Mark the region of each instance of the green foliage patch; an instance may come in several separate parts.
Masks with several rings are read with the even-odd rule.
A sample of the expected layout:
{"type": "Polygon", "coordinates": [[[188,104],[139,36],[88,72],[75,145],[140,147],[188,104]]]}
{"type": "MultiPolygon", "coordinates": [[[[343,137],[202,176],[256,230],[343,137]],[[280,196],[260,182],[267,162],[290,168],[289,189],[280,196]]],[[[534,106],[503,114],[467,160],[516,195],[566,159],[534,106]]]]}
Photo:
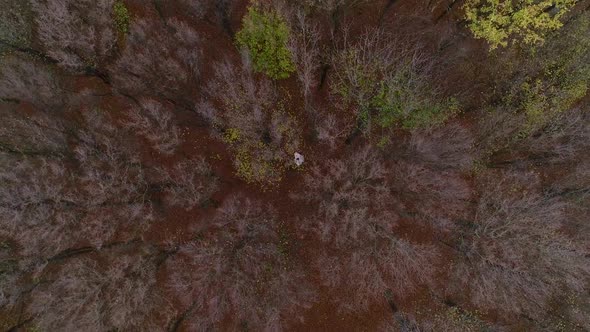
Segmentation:
{"type": "Polygon", "coordinates": [[[290,50],[287,47],[290,31],[285,21],[278,13],[271,11],[263,11],[254,7],[250,7],[247,14],[243,20],[243,27],[236,35],[236,40],[239,47],[247,49],[251,53],[254,69],[255,71],[264,73],[274,79],[282,79],[287,78],[296,70],[290,50]]]}
{"type": "Polygon", "coordinates": [[[358,109],[358,116],[362,129],[366,132],[370,132],[375,125],[382,129],[386,129],[398,126],[408,129],[432,127],[443,123],[459,111],[459,104],[454,98],[442,99],[429,81],[429,77],[411,58],[405,59],[396,64],[385,65],[377,59],[368,58],[368,63],[362,58],[366,55],[360,55],[360,51],[355,49],[348,49],[343,52],[337,64],[338,70],[336,81],[333,86],[333,91],[344,99],[345,103],[358,109]]]}
{"type": "MultiPolygon", "coordinates": [[[[543,126],[557,115],[569,109],[587,94],[590,87],[590,17],[581,17],[576,20],[572,21],[565,30],[552,34],[548,42],[529,56],[539,59],[531,69],[531,74],[526,76],[517,84],[513,86],[506,99],[509,104],[524,112],[527,119],[521,134],[526,134],[543,126]]],[[[532,67],[528,62],[521,65],[532,67]]],[[[524,58],[522,62],[527,62],[524,58]]]]}
{"type": "Polygon", "coordinates": [[[459,111],[459,107],[458,103],[453,97],[439,102],[420,97],[412,87],[409,81],[402,79],[391,82],[381,82],[381,86],[377,93],[371,100],[371,109],[376,110],[376,122],[382,128],[388,128],[399,123],[404,128],[409,129],[430,127],[440,125],[459,111]]]}
{"type": "Polygon", "coordinates": [[[121,1],[116,1],[113,6],[114,19],[116,28],[120,35],[126,35],[129,31],[130,23],[131,19],[129,11],[125,4],[121,1]]]}

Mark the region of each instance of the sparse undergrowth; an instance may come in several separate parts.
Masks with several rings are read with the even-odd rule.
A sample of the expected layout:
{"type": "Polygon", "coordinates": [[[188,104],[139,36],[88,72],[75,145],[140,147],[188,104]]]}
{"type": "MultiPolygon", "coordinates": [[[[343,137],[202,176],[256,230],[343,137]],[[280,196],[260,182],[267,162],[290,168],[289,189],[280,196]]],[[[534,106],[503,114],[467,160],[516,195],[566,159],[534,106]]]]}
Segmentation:
{"type": "Polygon", "coordinates": [[[301,145],[299,125],[292,111],[287,108],[288,96],[282,98],[276,88],[265,78],[258,79],[254,76],[248,56],[244,55],[241,66],[235,66],[226,61],[217,65],[215,79],[209,82],[208,91],[215,92],[226,86],[226,91],[219,99],[221,107],[218,109],[208,103],[200,104],[200,111],[206,113],[212,123],[223,131],[222,138],[232,152],[234,168],[237,175],[249,183],[256,183],[264,187],[276,185],[280,182],[286,170],[293,166],[292,157],[301,145]]]}

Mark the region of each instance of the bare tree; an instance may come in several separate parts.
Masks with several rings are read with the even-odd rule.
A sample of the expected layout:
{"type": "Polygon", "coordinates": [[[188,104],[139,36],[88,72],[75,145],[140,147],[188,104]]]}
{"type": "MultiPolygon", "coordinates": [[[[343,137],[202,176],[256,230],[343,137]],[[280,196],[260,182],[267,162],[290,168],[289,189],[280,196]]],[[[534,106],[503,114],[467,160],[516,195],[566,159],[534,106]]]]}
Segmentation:
{"type": "Polygon", "coordinates": [[[546,190],[552,195],[558,196],[568,202],[565,212],[567,216],[565,223],[565,227],[568,233],[576,239],[582,240],[590,234],[590,225],[588,222],[588,215],[590,215],[590,159],[586,155],[586,159],[581,161],[576,165],[568,165],[567,171],[563,172],[561,176],[556,176],[552,182],[546,190]]]}
{"type": "Polygon", "coordinates": [[[458,110],[452,99],[445,99],[437,88],[430,83],[429,78],[434,68],[434,59],[426,55],[423,51],[400,38],[376,29],[365,31],[357,40],[351,40],[348,34],[343,37],[342,48],[335,53],[332,60],[332,66],[335,70],[332,91],[343,100],[342,108],[352,108],[367,132],[376,124],[383,128],[387,128],[397,123],[409,128],[438,126],[458,110]]]}
{"type": "Polygon", "coordinates": [[[180,206],[188,210],[205,203],[209,200],[212,194],[218,188],[218,182],[209,165],[204,158],[198,158],[185,160],[177,164],[170,170],[162,168],[158,169],[158,175],[163,178],[161,179],[168,204],[175,206],[180,206]]]}
{"type": "Polygon", "coordinates": [[[352,248],[352,253],[319,256],[315,262],[315,267],[319,270],[322,284],[333,289],[339,289],[338,301],[336,305],[340,313],[363,313],[373,304],[382,299],[386,291],[391,290],[397,298],[405,298],[414,292],[418,285],[432,283],[436,269],[433,265],[439,255],[434,247],[429,245],[419,245],[400,238],[379,229],[374,219],[367,220],[365,215],[356,215],[361,218],[352,222],[359,224],[366,220],[369,224],[363,231],[367,234],[359,234],[356,239],[352,233],[348,235],[354,238],[346,244],[333,249],[341,250],[352,248]]]}
{"type": "Polygon", "coordinates": [[[323,112],[319,112],[316,122],[315,131],[316,131],[317,139],[323,144],[327,145],[333,151],[339,143],[343,143],[347,135],[351,130],[351,126],[343,121],[342,117],[340,117],[333,113],[323,112]]]}
{"type": "Polygon", "coordinates": [[[476,144],[479,151],[483,158],[487,158],[491,154],[505,147],[510,144],[518,133],[519,128],[519,124],[525,120],[522,115],[514,115],[507,109],[498,108],[491,110],[483,110],[479,112],[478,119],[474,133],[476,134],[476,144]]]}
{"type": "Polygon", "coordinates": [[[348,9],[361,5],[367,2],[367,0],[305,0],[306,5],[314,7],[331,12],[339,10],[348,9]]]}
{"type": "Polygon", "coordinates": [[[32,0],[31,5],[36,14],[37,35],[46,50],[48,55],[57,60],[62,67],[73,70],[79,70],[89,67],[95,67],[110,55],[115,46],[116,38],[113,16],[113,8],[114,0],[83,0],[79,1],[65,0],[32,0]]]}
{"type": "Polygon", "coordinates": [[[111,199],[122,202],[143,201],[146,183],[138,152],[134,150],[132,140],[123,143],[127,137],[122,136],[114,125],[112,120],[99,111],[88,111],[83,113],[85,127],[77,134],[80,142],[74,149],[80,168],[80,191],[92,198],[92,203],[99,204],[107,202],[111,199]]]}
{"type": "Polygon", "coordinates": [[[207,0],[180,0],[180,4],[181,3],[189,9],[189,11],[190,15],[198,19],[204,18],[203,17],[210,8],[211,4],[211,2],[207,0]]]}
{"type": "Polygon", "coordinates": [[[0,55],[16,48],[24,48],[29,46],[32,40],[33,31],[32,22],[32,13],[29,5],[18,0],[2,0],[0,3],[0,55]]]}
{"type": "Polygon", "coordinates": [[[196,104],[195,110],[202,118],[205,121],[209,124],[216,126],[222,123],[219,117],[220,116],[219,111],[210,101],[203,101],[196,104]]]}
{"type": "Polygon", "coordinates": [[[54,155],[59,156],[67,153],[67,144],[64,124],[56,116],[52,116],[42,112],[33,112],[25,113],[16,105],[11,105],[5,104],[0,109],[0,116],[3,120],[0,126],[0,150],[13,153],[54,155]]]}
{"type": "Polygon", "coordinates": [[[264,78],[257,80],[254,76],[251,66],[251,61],[247,54],[242,54],[242,63],[238,66],[234,65],[228,60],[218,63],[215,67],[215,79],[209,82],[207,88],[207,92],[211,95],[219,98],[225,110],[239,113],[243,116],[228,116],[226,120],[229,126],[239,128],[248,136],[253,135],[262,124],[264,120],[264,111],[268,110],[277,100],[277,95],[270,81],[264,78]],[[243,119],[245,114],[248,119],[243,119]]]}
{"type": "Polygon", "coordinates": [[[384,33],[379,31],[368,31],[360,38],[358,42],[351,41],[348,34],[344,34],[343,49],[334,55],[332,61],[332,67],[335,68],[333,90],[342,95],[347,103],[353,103],[361,108],[367,108],[372,97],[376,94],[381,80],[384,79],[389,72],[394,72],[395,66],[405,63],[407,58],[411,59],[413,55],[408,53],[406,47],[404,52],[400,52],[397,47],[393,47],[388,43],[384,42],[384,33]]]}
{"type": "Polygon", "coordinates": [[[328,213],[332,215],[337,215],[342,207],[349,208],[351,204],[363,208],[372,205],[383,207],[395,203],[386,198],[388,191],[384,183],[387,172],[384,164],[377,152],[367,147],[354,152],[347,160],[330,160],[322,167],[316,166],[312,168],[310,174],[304,178],[306,191],[302,198],[307,200],[316,201],[319,205],[322,213],[328,213]]]}
{"type": "Polygon", "coordinates": [[[2,270],[0,274],[0,309],[3,313],[25,307],[19,319],[21,323],[27,321],[44,329],[76,331],[84,330],[139,329],[154,330],[161,325],[151,322],[155,307],[163,315],[168,315],[163,303],[151,304],[155,279],[125,282],[139,276],[143,271],[133,266],[136,262],[135,257],[121,261],[123,254],[104,257],[104,261],[61,267],[57,263],[87,253],[105,251],[119,241],[125,242],[142,237],[146,227],[154,220],[148,182],[133,139],[114,124],[107,111],[93,109],[68,115],[71,122],[62,121],[56,114],[52,116],[10,103],[14,109],[3,108],[4,121],[0,128],[0,141],[5,151],[0,152],[0,240],[2,244],[0,255],[2,270]],[[106,296],[95,303],[91,302],[97,297],[106,296]],[[5,245],[8,251],[5,263],[5,245]]]}
{"type": "Polygon", "coordinates": [[[214,220],[214,229],[195,242],[181,246],[177,255],[170,259],[167,263],[170,274],[169,284],[176,297],[181,300],[187,311],[178,323],[192,330],[218,329],[227,322],[232,329],[242,326],[254,330],[274,331],[283,330],[285,322],[294,318],[315,299],[315,295],[310,290],[297,266],[287,265],[286,257],[287,253],[281,248],[276,216],[271,208],[243,198],[232,196],[226,200],[218,210],[214,220]]]}
{"type": "Polygon", "coordinates": [[[524,168],[526,166],[544,166],[573,164],[589,147],[590,131],[588,125],[590,118],[585,110],[581,108],[578,108],[562,113],[549,120],[545,126],[521,138],[514,139],[503,148],[498,150],[491,157],[490,163],[499,166],[507,166],[524,168]],[[497,160],[501,158],[504,160],[497,160]]]}
{"type": "Polygon", "coordinates": [[[233,162],[237,174],[247,181],[265,185],[276,183],[281,179],[285,168],[291,164],[293,155],[302,144],[299,136],[300,128],[294,116],[285,110],[280,102],[276,91],[269,80],[263,77],[259,79],[255,79],[248,56],[244,54],[242,60],[242,66],[238,67],[227,61],[218,64],[215,69],[215,79],[208,84],[207,90],[211,96],[220,102],[221,110],[213,108],[211,104],[202,104],[204,110],[209,110],[204,116],[216,120],[215,124],[224,131],[223,140],[229,144],[234,156],[233,162]]]}
{"type": "Polygon", "coordinates": [[[391,185],[395,192],[397,197],[405,203],[402,211],[417,217],[417,221],[423,221],[435,227],[436,230],[445,232],[454,230],[456,223],[470,218],[472,214],[472,202],[474,198],[473,187],[465,174],[455,170],[441,170],[405,161],[401,161],[393,164],[394,174],[390,179],[391,185]]]}
{"type": "Polygon", "coordinates": [[[587,126],[589,120],[585,108],[574,108],[546,120],[544,125],[536,129],[526,133],[522,131],[522,124],[525,120],[523,114],[515,114],[500,109],[496,109],[481,116],[478,122],[477,141],[479,152],[489,165],[498,168],[517,168],[524,169],[528,167],[548,167],[575,163],[580,156],[580,152],[587,148],[588,137],[590,133],[587,126]]]}
{"type": "Polygon", "coordinates": [[[99,247],[113,240],[115,234],[120,237],[133,237],[153,220],[151,205],[146,194],[148,186],[143,169],[128,141],[117,134],[117,130],[97,112],[84,112],[85,118],[76,135],[78,140],[73,149],[77,166],[58,158],[12,155],[3,159],[0,172],[4,184],[0,192],[2,213],[0,220],[3,236],[13,240],[22,249],[20,253],[24,260],[31,263],[51,257],[69,248],[84,245],[99,247]]]}
{"type": "Polygon", "coordinates": [[[1,59],[0,74],[0,99],[15,99],[23,102],[27,102],[47,111],[52,110],[63,104],[63,91],[60,80],[53,71],[46,66],[26,58],[20,58],[16,56],[6,56],[1,59]]]}
{"type": "Polygon", "coordinates": [[[26,257],[30,260],[40,257],[48,257],[64,249],[67,236],[60,227],[56,227],[52,224],[64,220],[54,220],[55,215],[61,215],[63,206],[67,205],[70,200],[66,191],[67,182],[63,180],[66,176],[66,169],[61,162],[42,158],[38,159],[12,157],[5,154],[1,167],[0,175],[3,185],[0,194],[0,208],[1,212],[0,222],[2,229],[0,233],[3,238],[10,239],[22,247],[21,256],[26,257]]]}
{"type": "Polygon", "coordinates": [[[518,135],[519,126],[510,122],[516,122],[511,115],[502,115],[499,111],[492,114],[493,118],[500,118],[505,117],[508,124],[513,130],[509,132],[502,131],[502,126],[495,126],[498,132],[505,135],[497,135],[489,125],[495,122],[481,121],[482,127],[488,129],[490,134],[480,130],[482,143],[481,148],[488,149],[485,161],[491,166],[513,172],[525,172],[531,170],[539,173],[545,178],[544,191],[547,196],[559,197],[568,203],[565,207],[564,227],[568,233],[577,238],[583,238],[588,231],[587,223],[588,207],[588,200],[590,196],[590,161],[584,151],[588,150],[588,140],[590,133],[588,126],[589,118],[584,108],[580,107],[562,113],[548,121],[546,125],[526,135],[518,135]]]}
{"type": "Polygon", "coordinates": [[[419,284],[432,282],[436,268],[434,262],[438,254],[432,246],[413,243],[402,238],[394,230],[399,218],[393,209],[399,204],[384,184],[387,173],[384,163],[377,153],[368,147],[354,152],[347,160],[331,160],[323,167],[314,167],[309,175],[305,178],[306,190],[302,197],[317,206],[317,211],[303,226],[302,231],[306,234],[316,237],[326,246],[326,253],[319,256],[315,264],[320,273],[323,285],[345,291],[345,299],[337,303],[339,309],[344,312],[363,312],[388,290],[392,290],[396,296],[403,298],[412,292],[419,284]]]}
{"type": "Polygon", "coordinates": [[[399,312],[395,313],[393,319],[388,318],[380,327],[378,331],[385,332],[444,332],[467,331],[491,331],[496,332],[507,331],[507,329],[492,325],[484,321],[474,313],[463,310],[457,306],[447,307],[441,304],[430,305],[426,312],[421,312],[414,314],[403,312],[399,312]]]}
{"type": "Polygon", "coordinates": [[[295,62],[298,68],[297,73],[297,77],[301,85],[304,98],[306,105],[306,110],[310,110],[311,95],[312,91],[318,84],[318,73],[321,63],[321,53],[319,43],[321,38],[319,28],[317,24],[313,23],[305,12],[303,8],[290,7],[284,4],[279,6],[283,16],[289,18],[291,29],[291,33],[288,46],[295,62]]]}
{"type": "Polygon", "coordinates": [[[116,87],[133,94],[159,96],[184,102],[187,95],[194,93],[200,79],[200,39],[196,31],[184,22],[173,18],[165,22],[150,20],[139,20],[132,23],[126,46],[117,62],[110,67],[110,72],[116,87]]]}
{"type": "Polygon", "coordinates": [[[30,302],[27,306],[27,312],[33,317],[33,324],[44,330],[76,331],[133,330],[142,330],[161,331],[173,314],[171,306],[161,295],[156,283],[157,256],[149,246],[138,253],[134,253],[130,250],[111,249],[98,255],[98,260],[88,254],[66,260],[55,273],[48,269],[39,276],[41,282],[30,294],[30,302]]]}
{"type": "Polygon", "coordinates": [[[482,178],[480,186],[482,191],[477,210],[471,229],[464,234],[464,245],[465,259],[457,262],[454,274],[464,284],[470,285],[472,302],[481,308],[499,310],[506,315],[523,314],[536,318],[544,316],[550,297],[566,289],[581,293],[587,287],[590,276],[590,265],[588,259],[587,243],[575,241],[564,233],[562,228],[566,217],[564,210],[567,204],[557,197],[548,197],[536,192],[533,186],[535,177],[521,175],[506,176],[500,181],[491,177],[482,178]]]}
{"type": "Polygon", "coordinates": [[[541,320],[539,325],[543,328],[556,330],[561,329],[575,331],[582,331],[590,328],[590,316],[587,314],[590,309],[590,300],[584,293],[567,292],[559,293],[552,302],[551,300],[551,307],[555,308],[553,315],[547,315],[541,320]]]}
{"type": "MultiPolygon", "coordinates": [[[[0,178],[3,184],[0,194],[0,237],[14,252],[9,256],[10,270],[2,272],[2,283],[0,287],[1,311],[7,310],[21,301],[29,307],[28,315],[36,317],[35,324],[50,330],[100,330],[114,328],[121,328],[135,324],[133,319],[143,319],[140,309],[134,307],[146,308],[141,289],[137,286],[126,286],[118,280],[116,287],[129,287],[124,291],[139,293],[123,294],[126,303],[107,302],[111,306],[122,306],[104,314],[104,304],[91,302],[94,296],[105,291],[105,278],[115,277],[117,271],[106,270],[103,263],[78,270],[76,265],[66,267],[54,276],[55,268],[52,264],[68,257],[91,251],[100,251],[118,238],[123,238],[151,220],[149,203],[125,201],[133,197],[116,185],[111,188],[100,180],[108,176],[96,176],[81,174],[60,161],[38,157],[22,157],[13,155],[3,156],[0,165],[0,178]],[[118,322],[107,323],[93,315],[106,314],[118,322]],[[51,276],[44,278],[45,271],[50,271],[51,276]]],[[[122,257],[116,254],[105,259],[109,264],[122,257]]],[[[121,178],[110,174],[108,169],[101,175],[109,174],[110,178],[121,178]]],[[[120,272],[127,269],[126,265],[120,267],[120,272]]],[[[140,281],[138,285],[145,285],[145,281],[140,281]]],[[[132,277],[136,273],[127,271],[132,277]]],[[[124,264],[133,262],[134,257],[124,264]]]]}
{"type": "Polygon", "coordinates": [[[311,9],[324,14],[330,19],[331,27],[331,34],[334,35],[340,32],[340,22],[342,17],[346,15],[348,11],[366,4],[370,4],[372,1],[364,0],[305,0],[300,2],[300,6],[309,11],[311,9]]]}
{"type": "Polygon", "coordinates": [[[172,109],[166,107],[161,103],[152,99],[143,99],[140,104],[130,109],[127,114],[127,119],[122,123],[127,127],[131,129],[136,133],[142,136],[149,141],[152,147],[157,151],[168,155],[173,153],[181,143],[180,134],[178,126],[174,123],[172,109]]]}
{"type": "Polygon", "coordinates": [[[416,130],[412,131],[409,143],[409,148],[408,154],[412,155],[410,158],[414,157],[422,164],[437,168],[461,170],[469,170],[473,164],[476,151],[474,138],[468,129],[458,124],[450,124],[442,127],[425,130],[416,130]]]}

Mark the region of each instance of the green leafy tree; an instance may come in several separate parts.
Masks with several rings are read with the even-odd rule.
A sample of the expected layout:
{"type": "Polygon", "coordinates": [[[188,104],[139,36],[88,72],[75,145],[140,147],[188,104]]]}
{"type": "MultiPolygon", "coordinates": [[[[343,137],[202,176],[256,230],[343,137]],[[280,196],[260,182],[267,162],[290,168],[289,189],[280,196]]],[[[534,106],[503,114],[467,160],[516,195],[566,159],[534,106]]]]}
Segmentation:
{"type": "Polygon", "coordinates": [[[561,18],[575,5],[576,0],[475,0],[467,0],[464,7],[466,19],[468,20],[470,29],[476,38],[483,38],[489,42],[491,51],[499,46],[506,46],[510,43],[523,43],[527,45],[533,45],[543,43],[545,34],[551,31],[557,30],[562,27],[561,18]]]}
{"type": "Polygon", "coordinates": [[[527,135],[544,126],[552,119],[575,106],[581,99],[585,97],[590,89],[590,17],[580,16],[561,30],[552,34],[545,44],[530,53],[525,53],[529,57],[523,57],[518,63],[517,68],[527,68],[527,74],[521,77],[515,76],[510,80],[514,83],[506,97],[507,104],[512,108],[521,110],[527,118],[522,124],[521,135],[527,135]],[[529,58],[534,56],[538,60],[531,64],[529,58]]]}
{"type": "Polygon", "coordinates": [[[412,72],[410,67],[403,68],[387,81],[382,81],[376,95],[370,101],[369,107],[365,111],[366,114],[372,109],[377,110],[376,119],[377,124],[382,128],[388,128],[394,125],[399,124],[406,129],[432,127],[441,124],[454,115],[459,112],[459,103],[453,98],[436,100],[435,92],[427,86],[420,85],[420,82],[414,82],[409,75],[417,76],[417,73],[412,72]]]}
{"type": "Polygon", "coordinates": [[[120,35],[126,35],[129,31],[130,22],[131,18],[128,9],[124,3],[120,1],[116,1],[113,6],[114,17],[116,28],[120,35]]]}
{"type": "Polygon", "coordinates": [[[287,45],[289,39],[290,31],[285,21],[278,13],[271,11],[265,12],[254,7],[250,7],[243,21],[243,28],[236,34],[236,39],[239,46],[248,50],[251,54],[255,71],[264,73],[274,79],[281,79],[288,78],[291,73],[295,71],[295,65],[287,45]]]}
{"type": "Polygon", "coordinates": [[[113,10],[115,22],[115,25],[119,34],[124,35],[129,31],[129,26],[131,23],[131,16],[129,15],[129,11],[123,2],[118,1],[113,4],[113,10]]]}
{"type": "Polygon", "coordinates": [[[402,127],[408,129],[434,127],[441,124],[459,112],[460,108],[455,98],[445,98],[429,79],[433,66],[433,60],[418,50],[407,46],[380,31],[371,31],[361,37],[358,42],[348,44],[334,56],[333,65],[335,69],[332,91],[341,97],[345,106],[353,108],[358,116],[360,128],[366,133],[379,129],[386,133],[389,128],[402,127]]]}

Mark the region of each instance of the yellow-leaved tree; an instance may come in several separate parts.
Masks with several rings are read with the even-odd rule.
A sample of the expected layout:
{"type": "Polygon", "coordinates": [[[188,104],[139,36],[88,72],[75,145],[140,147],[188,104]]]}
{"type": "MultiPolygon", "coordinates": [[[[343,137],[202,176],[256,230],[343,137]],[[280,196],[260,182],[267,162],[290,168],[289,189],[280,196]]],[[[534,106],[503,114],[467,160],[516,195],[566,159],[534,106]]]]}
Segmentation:
{"type": "Polygon", "coordinates": [[[499,46],[506,46],[510,43],[515,44],[535,45],[543,43],[546,33],[559,29],[563,25],[561,18],[574,7],[578,0],[467,0],[464,6],[465,14],[470,29],[476,38],[483,38],[489,43],[491,51],[499,46]]]}

